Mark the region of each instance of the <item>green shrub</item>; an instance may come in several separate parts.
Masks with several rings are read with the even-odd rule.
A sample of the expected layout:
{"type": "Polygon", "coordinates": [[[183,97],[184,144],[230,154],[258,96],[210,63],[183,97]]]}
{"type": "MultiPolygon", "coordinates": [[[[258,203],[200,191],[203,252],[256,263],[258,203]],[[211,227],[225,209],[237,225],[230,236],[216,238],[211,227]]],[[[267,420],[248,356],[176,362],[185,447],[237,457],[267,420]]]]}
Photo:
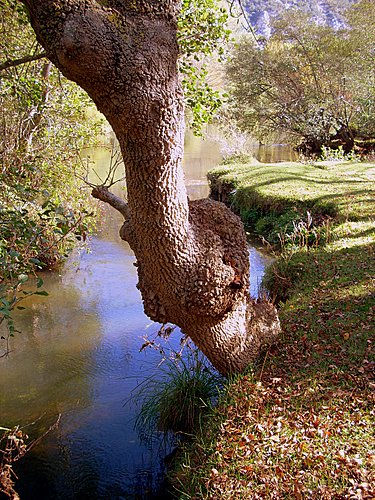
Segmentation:
{"type": "Polygon", "coordinates": [[[264,237],[270,244],[275,245],[280,244],[280,234],[285,234],[289,232],[293,231],[293,223],[301,219],[301,216],[296,212],[289,211],[281,214],[271,213],[268,215],[261,217],[256,223],[254,227],[255,232],[259,235],[264,237]]]}
{"type": "Polygon", "coordinates": [[[322,152],[320,158],[323,161],[345,161],[356,162],[360,161],[361,157],[357,155],[355,151],[351,151],[346,154],[342,146],[340,145],[337,149],[329,148],[331,147],[322,146],[322,152]]]}
{"type": "Polygon", "coordinates": [[[248,154],[235,154],[223,159],[222,164],[222,165],[243,164],[250,163],[254,160],[253,156],[252,156],[248,154]]]}
{"type": "Polygon", "coordinates": [[[303,266],[301,263],[301,255],[305,251],[301,250],[295,253],[284,251],[271,265],[267,267],[263,278],[262,285],[269,292],[270,297],[277,302],[285,302],[291,294],[295,283],[297,282],[303,271],[303,266]]]}

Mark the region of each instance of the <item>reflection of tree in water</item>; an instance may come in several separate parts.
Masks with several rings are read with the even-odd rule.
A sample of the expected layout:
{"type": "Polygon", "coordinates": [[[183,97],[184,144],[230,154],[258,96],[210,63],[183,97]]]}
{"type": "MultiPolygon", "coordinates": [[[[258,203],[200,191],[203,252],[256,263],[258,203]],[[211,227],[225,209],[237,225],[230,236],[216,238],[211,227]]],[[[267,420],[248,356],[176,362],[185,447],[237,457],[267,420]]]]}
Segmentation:
{"type": "MultiPolygon", "coordinates": [[[[46,287],[51,293],[47,299],[33,298],[17,320],[19,330],[12,342],[12,351],[8,358],[2,358],[0,365],[0,396],[1,418],[0,425],[26,425],[35,422],[24,430],[32,437],[38,437],[49,427],[59,413],[66,414],[73,409],[88,407],[91,402],[91,396],[89,376],[94,366],[94,352],[100,338],[99,325],[95,316],[84,316],[77,306],[80,294],[72,287],[64,288],[58,276],[50,275],[46,277],[46,287]]],[[[63,444],[64,422],[63,418],[60,427],[49,435],[33,450],[14,467],[20,479],[15,486],[22,498],[56,498],[56,480],[63,472],[69,447],[63,444]]]]}
{"type": "Polygon", "coordinates": [[[95,316],[84,316],[81,311],[77,311],[78,293],[72,288],[60,288],[61,284],[55,283],[55,288],[47,299],[35,299],[17,320],[19,331],[13,341],[11,355],[0,363],[0,388],[1,420],[8,424],[27,424],[44,414],[48,416],[71,409],[79,400],[81,406],[87,406],[90,398],[87,381],[87,377],[93,366],[92,354],[99,339],[99,325],[95,316]]]}
{"type": "Polygon", "coordinates": [[[96,238],[91,243],[91,252],[72,259],[65,267],[62,278],[54,274],[44,275],[46,288],[50,294],[48,298],[37,297],[28,303],[28,307],[18,319],[18,327],[23,332],[14,337],[11,356],[0,363],[0,388],[1,424],[28,423],[42,416],[31,430],[36,436],[45,429],[59,412],[63,413],[60,427],[49,436],[14,469],[19,477],[16,487],[22,498],[116,498],[117,492],[125,498],[136,498],[135,493],[144,487],[145,491],[157,487],[161,476],[163,455],[167,452],[140,444],[133,428],[136,408],[123,407],[123,403],[132,387],[146,373],[137,357],[145,324],[150,322],[144,316],[136,282],[134,259],[122,245],[96,238]],[[124,290],[124,281],[128,284],[130,290],[124,290]],[[71,263],[79,260],[78,266],[71,263]]]}

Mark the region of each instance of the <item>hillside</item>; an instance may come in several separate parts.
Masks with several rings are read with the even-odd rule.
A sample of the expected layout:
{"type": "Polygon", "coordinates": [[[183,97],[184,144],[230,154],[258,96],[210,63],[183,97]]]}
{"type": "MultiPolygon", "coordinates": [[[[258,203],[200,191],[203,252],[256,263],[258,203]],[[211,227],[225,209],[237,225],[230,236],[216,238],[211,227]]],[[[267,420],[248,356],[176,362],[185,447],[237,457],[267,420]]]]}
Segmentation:
{"type": "Polygon", "coordinates": [[[313,14],[314,18],[320,23],[328,24],[332,26],[339,27],[342,23],[341,13],[344,9],[356,1],[354,0],[261,0],[242,0],[248,14],[250,22],[254,27],[256,32],[261,35],[270,36],[270,23],[271,19],[278,16],[286,9],[301,9],[313,14]]]}

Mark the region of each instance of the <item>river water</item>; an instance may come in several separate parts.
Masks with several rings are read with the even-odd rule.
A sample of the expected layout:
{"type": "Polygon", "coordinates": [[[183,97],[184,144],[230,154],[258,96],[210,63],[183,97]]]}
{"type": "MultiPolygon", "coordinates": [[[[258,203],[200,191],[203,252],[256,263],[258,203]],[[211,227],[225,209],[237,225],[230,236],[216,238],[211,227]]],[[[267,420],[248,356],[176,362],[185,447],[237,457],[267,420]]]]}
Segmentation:
{"type": "MultiPolygon", "coordinates": [[[[150,321],[143,312],[141,298],[136,286],[137,279],[133,255],[129,247],[118,238],[118,230],[121,220],[116,213],[105,209],[102,216],[101,231],[90,241],[88,250],[75,253],[58,273],[45,274],[44,278],[49,297],[34,297],[17,321],[17,327],[21,330],[12,341],[9,357],[0,359],[0,426],[24,425],[34,423],[28,428],[31,435],[38,435],[56,420],[61,413],[61,424],[14,467],[20,479],[15,484],[22,499],[84,499],[165,498],[164,493],[157,493],[162,483],[164,457],[171,451],[157,439],[146,443],[141,441],[133,425],[139,408],[136,402],[127,402],[137,385],[156,373],[160,355],[154,350],[139,351],[144,334],[158,331],[158,326],[150,321]]],[[[191,138],[186,145],[185,167],[188,192],[191,199],[208,196],[206,172],[220,161],[220,151],[215,143],[191,138]]],[[[251,293],[255,296],[268,259],[254,248],[250,248],[251,272],[251,293]]],[[[99,171],[108,165],[108,151],[99,150],[93,153],[99,171]]],[[[177,347],[180,337],[179,332],[174,332],[171,344],[177,347]]]]}

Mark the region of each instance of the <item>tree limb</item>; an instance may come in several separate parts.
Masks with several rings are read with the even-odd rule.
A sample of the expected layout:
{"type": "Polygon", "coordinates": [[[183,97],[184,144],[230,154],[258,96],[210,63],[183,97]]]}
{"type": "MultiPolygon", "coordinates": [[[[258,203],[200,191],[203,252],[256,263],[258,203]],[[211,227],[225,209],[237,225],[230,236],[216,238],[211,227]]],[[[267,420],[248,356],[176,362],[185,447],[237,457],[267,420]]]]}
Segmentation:
{"type": "Polygon", "coordinates": [[[245,30],[251,33],[254,39],[254,40],[259,47],[259,42],[258,38],[253,26],[250,21],[242,0],[227,0],[229,4],[229,11],[231,16],[234,17],[243,17],[245,24],[243,26],[245,30]],[[233,10],[234,10],[235,5],[239,5],[238,6],[240,10],[240,15],[236,16],[233,10]]]}
{"type": "Polygon", "coordinates": [[[0,71],[2,71],[11,67],[15,67],[19,65],[25,64],[25,63],[41,59],[47,57],[46,51],[38,54],[26,56],[22,58],[14,60],[9,60],[2,64],[0,64],[0,71]]]}
{"type": "Polygon", "coordinates": [[[120,198],[109,191],[108,187],[104,186],[95,186],[92,190],[92,196],[97,199],[106,202],[122,214],[126,221],[130,215],[128,205],[120,198]]]}

